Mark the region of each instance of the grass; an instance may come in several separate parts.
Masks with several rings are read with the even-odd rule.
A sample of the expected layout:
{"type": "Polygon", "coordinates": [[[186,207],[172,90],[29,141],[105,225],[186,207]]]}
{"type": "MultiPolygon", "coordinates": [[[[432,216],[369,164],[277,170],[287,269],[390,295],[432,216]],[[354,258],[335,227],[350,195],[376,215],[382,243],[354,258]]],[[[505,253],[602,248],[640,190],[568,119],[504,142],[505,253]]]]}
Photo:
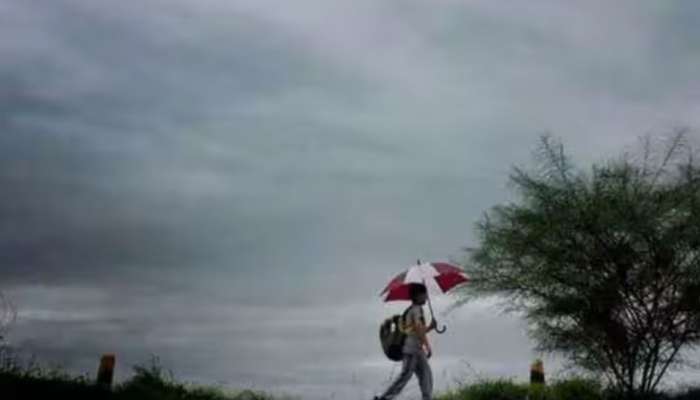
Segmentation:
{"type": "Polygon", "coordinates": [[[556,381],[547,385],[530,385],[526,383],[518,383],[508,379],[484,379],[471,384],[465,385],[458,389],[436,396],[434,400],[578,400],[700,400],[700,388],[689,388],[678,393],[670,394],[660,393],[649,396],[623,399],[611,391],[607,390],[598,382],[594,380],[573,377],[563,380],[556,381]]]}
{"type": "MultiPolygon", "coordinates": [[[[17,361],[17,357],[9,356],[0,351],[0,399],[4,400],[65,398],[71,400],[238,400],[289,400],[289,397],[280,398],[264,392],[247,390],[234,392],[226,391],[221,388],[200,386],[178,382],[160,366],[157,358],[153,358],[150,363],[133,367],[133,374],[128,380],[116,385],[110,390],[97,386],[92,378],[85,376],[71,376],[56,368],[43,367],[32,360],[23,364],[17,361]]],[[[509,379],[483,379],[436,396],[434,400],[619,400],[613,394],[605,390],[600,383],[594,380],[579,378],[569,378],[549,383],[547,386],[515,382],[509,379]]],[[[659,394],[643,400],[700,400],[700,388],[689,388],[679,393],[672,394],[659,394]]]]}
{"type": "Polygon", "coordinates": [[[134,374],[127,380],[109,389],[96,385],[93,379],[86,376],[71,376],[56,368],[44,367],[32,361],[22,364],[14,357],[0,356],[0,399],[6,400],[63,398],[73,400],[205,400],[287,400],[260,391],[246,390],[232,392],[216,387],[206,387],[178,382],[162,368],[155,357],[150,363],[133,367],[134,374]]]}

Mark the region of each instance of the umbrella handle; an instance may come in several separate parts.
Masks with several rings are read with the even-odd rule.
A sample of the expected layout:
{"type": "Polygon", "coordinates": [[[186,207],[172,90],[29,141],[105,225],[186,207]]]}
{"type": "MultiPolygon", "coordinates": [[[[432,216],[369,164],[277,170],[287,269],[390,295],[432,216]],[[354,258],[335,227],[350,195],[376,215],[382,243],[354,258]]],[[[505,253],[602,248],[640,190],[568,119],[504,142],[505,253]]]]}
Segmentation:
{"type": "Polygon", "coordinates": [[[446,330],[447,328],[444,324],[441,329],[436,326],[435,331],[439,334],[443,334],[446,330]]]}

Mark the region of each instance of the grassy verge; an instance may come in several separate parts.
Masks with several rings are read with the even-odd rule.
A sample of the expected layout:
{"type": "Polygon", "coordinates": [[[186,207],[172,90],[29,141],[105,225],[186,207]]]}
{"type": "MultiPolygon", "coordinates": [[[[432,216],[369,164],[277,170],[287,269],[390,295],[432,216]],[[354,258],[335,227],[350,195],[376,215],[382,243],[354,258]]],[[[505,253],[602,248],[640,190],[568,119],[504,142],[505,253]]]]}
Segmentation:
{"type": "Polygon", "coordinates": [[[14,360],[4,360],[0,365],[0,399],[4,400],[47,399],[58,398],[70,400],[206,400],[289,400],[290,398],[275,397],[263,392],[248,390],[234,392],[215,387],[206,387],[178,382],[165,372],[154,359],[149,365],[135,366],[133,375],[126,381],[116,385],[110,390],[97,386],[92,379],[85,376],[70,376],[55,368],[41,367],[34,363],[23,365],[14,360]]]}
{"type": "MultiPolygon", "coordinates": [[[[42,367],[32,362],[21,365],[13,358],[0,358],[0,399],[5,400],[60,398],[70,400],[243,400],[291,400],[290,397],[279,398],[263,392],[246,390],[236,392],[226,391],[220,388],[200,386],[178,382],[159,365],[157,359],[153,359],[150,364],[134,366],[133,375],[127,380],[115,386],[110,390],[97,386],[92,378],[85,376],[70,376],[59,369],[42,367]]],[[[620,398],[605,390],[600,383],[593,380],[577,378],[555,381],[546,386],[540,385],[532,386],[507,379],[482,380],[436,396],[434,400],[620,400],[620,398]]],[[[700,387],[685,390],[674,394],[660,394],[638,400],[700,400],[700,387]]]]}
{"type": "Polygon", "coordinates": [[[542,385],[530,385],[526,383],[518,383],[508,379],[502,379],[482,380],[472,384],[465,385],[458,389],[436,396],[434,400],[565,400],[700,400],[700,388],[689,388],[674,394],[659,393],[651,396],[624,399],[612,392],[604,389],[600,383],[594,380],[578,378],[572,378],[564,380],[556,381],[546,386],[542,385]]]}

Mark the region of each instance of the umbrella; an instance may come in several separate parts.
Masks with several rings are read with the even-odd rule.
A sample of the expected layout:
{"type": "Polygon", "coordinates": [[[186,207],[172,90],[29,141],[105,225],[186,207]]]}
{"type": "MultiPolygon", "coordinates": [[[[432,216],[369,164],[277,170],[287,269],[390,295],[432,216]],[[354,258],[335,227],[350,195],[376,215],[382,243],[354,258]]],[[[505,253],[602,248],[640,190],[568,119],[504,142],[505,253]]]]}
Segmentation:
{"type": "MultiPolygon", "coordinates": [[[[410,300],[409,288],[412,283],[420,283],[428,286],[437,286],[442,293],[446,293],[455,287],[461,284],[470,281],[464,271],[457,266],[446,262],[422,263],[419,259],[416,265],[412,266],[392,279],[380,295],[384,296],[384,302],[395,301],[410,300]],[[429,281],[436,285],[428,285],[429,281]]],[[[435,320],[434,314],[429,295],[428,297],[428,303],[432,319],[435,320]]],[[[447,327],[443,326],[442,329],[436,328],[437,333],[444,333],[447,327]]]]}

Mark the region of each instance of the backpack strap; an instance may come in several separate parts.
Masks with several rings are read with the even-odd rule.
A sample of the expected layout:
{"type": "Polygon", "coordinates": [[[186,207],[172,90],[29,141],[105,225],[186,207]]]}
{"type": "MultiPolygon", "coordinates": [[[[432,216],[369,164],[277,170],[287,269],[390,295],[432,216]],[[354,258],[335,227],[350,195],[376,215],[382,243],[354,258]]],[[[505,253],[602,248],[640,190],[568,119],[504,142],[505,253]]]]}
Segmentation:
{"type": "Polygon", "coordinates": [[[405,325],[406,316],[413,306],[414,305],[410,305],[409,307],[405,309],[401,316],[401,321],[402,325],[405,325]]]}
{"type": "MultiPolygon", "coordinates": [[[[412,307],[416,306],[412,304],[404,311],[401,317],[401,322],[405,327],[405,320],[406,316],[412,307]]],[[[419,306],[420,314],[420,319],[424,326],[426,323],[423,308],[419,306]]]]}

